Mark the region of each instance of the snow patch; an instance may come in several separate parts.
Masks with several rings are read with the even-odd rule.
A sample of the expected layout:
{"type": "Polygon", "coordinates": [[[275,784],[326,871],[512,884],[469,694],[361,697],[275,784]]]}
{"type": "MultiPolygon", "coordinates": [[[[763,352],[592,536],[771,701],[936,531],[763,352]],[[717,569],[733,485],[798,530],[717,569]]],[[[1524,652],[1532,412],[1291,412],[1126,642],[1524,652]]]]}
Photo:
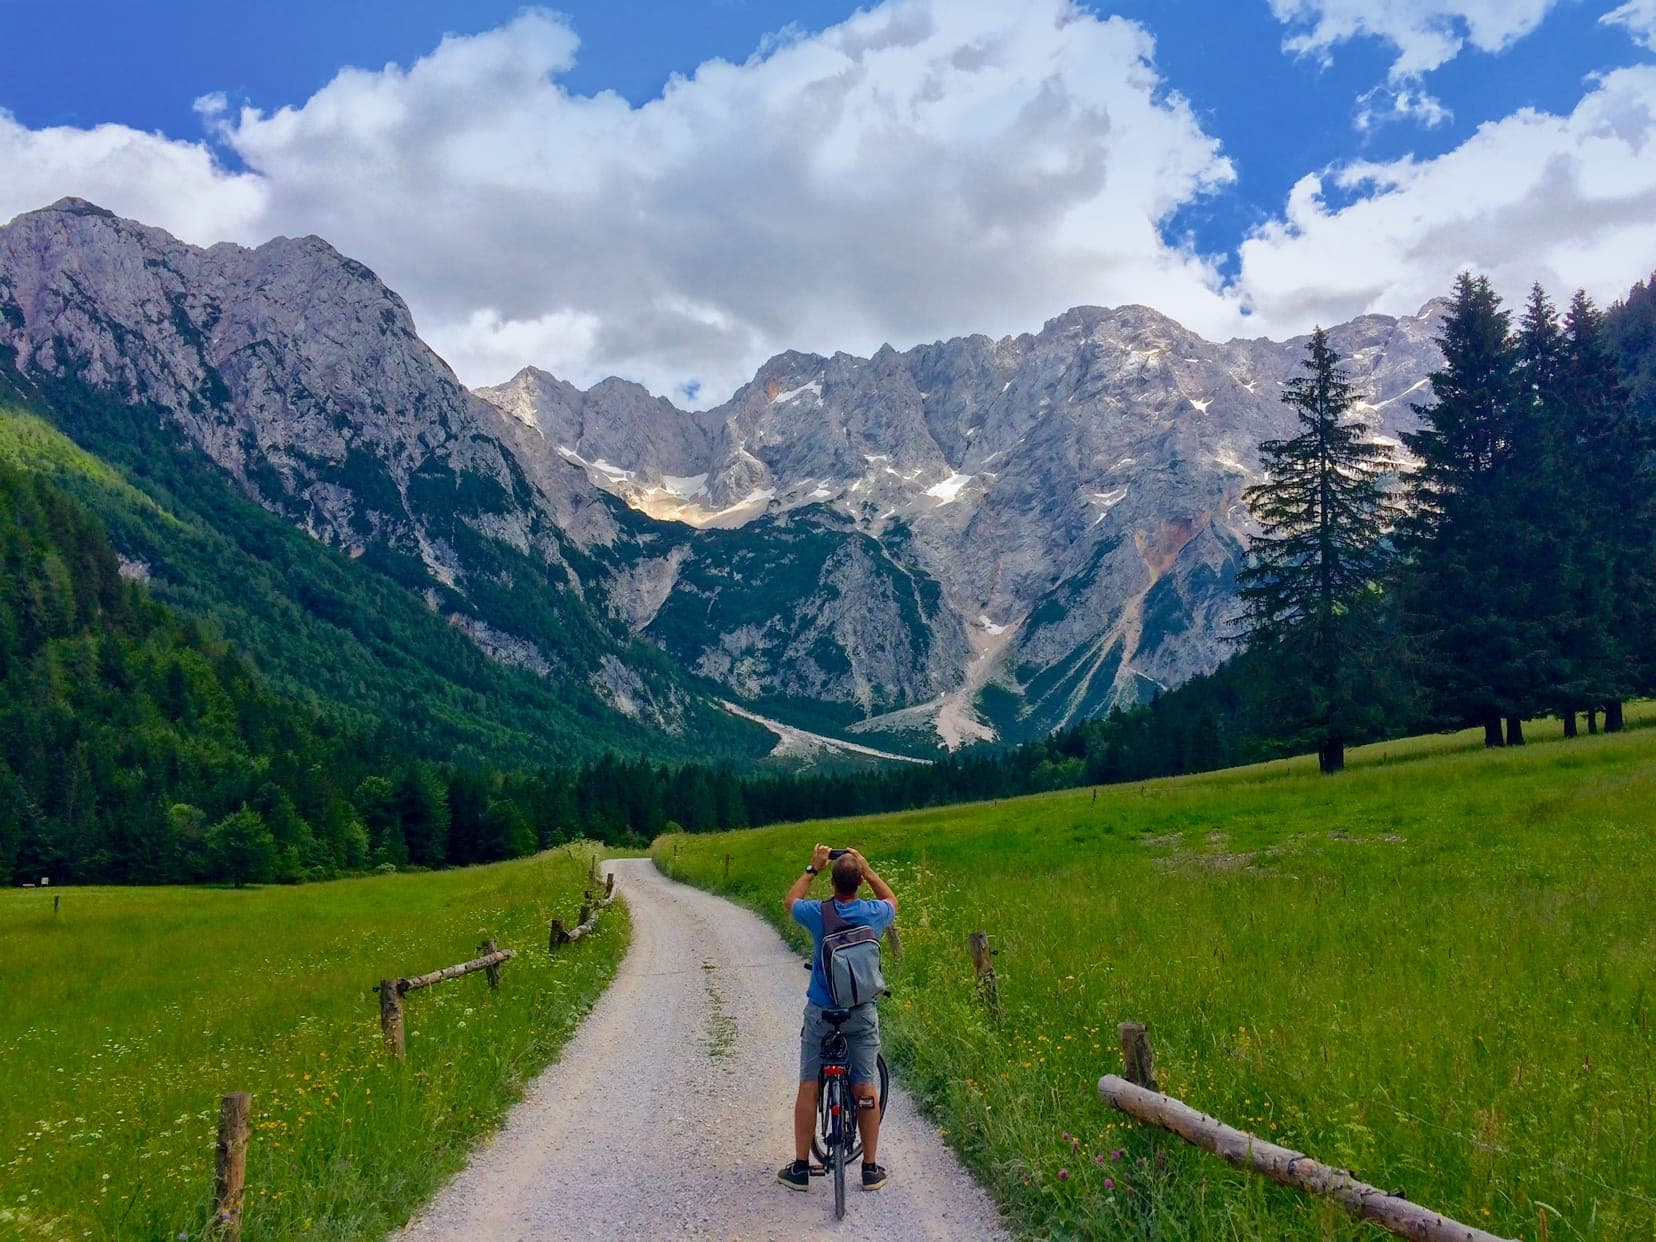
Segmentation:
{"type": "Polygon", "coordinates": [[[1093,524],[1100,522],[1114,506],[1124,499],[1128,492],[1128,484],[1106,492],[1095,492],[1091,494],[1092,501],[1101,506],[1102,510],[1095,519],[1093,524]]]}
{"type": "Polygon", "coordinates": [[[704,473],[694,476],[679,476],[663,475],[662,486],[669,493],[681,499],[685,499],[708,494],[707,482],[708,474],[704,473]]]}
{"type": "Polygon", "coordinates": [[[944,480],[927,489],[925,494],[937,498],[945,505],[956,500],[963,487],[972,480],[973,476],[959,473],[954,473],[944,480]]]}
{"type": "Polygon", "coordinates": [[[806,393],[811,393],[819,402],[822,394],[822,379],[818,378],[796,388],[778,393],[771,401],[772,405],[786,404],[796,400],[806,393]]]}
{"type": "Polygon", "coordinates": [[[1212,402],[1212,398],[1197,399],[1189,398],[1190,405],[1203,415],[1207,413],[1208,409],[1212,402]]]}
{"type": "Polygon", "coordinates": [[[1009,626],[995,623],[985,614],[981,614],[977,619],[977,624],[987,633],[991,635],[999,635],[1005,632],[1009,626]]]}

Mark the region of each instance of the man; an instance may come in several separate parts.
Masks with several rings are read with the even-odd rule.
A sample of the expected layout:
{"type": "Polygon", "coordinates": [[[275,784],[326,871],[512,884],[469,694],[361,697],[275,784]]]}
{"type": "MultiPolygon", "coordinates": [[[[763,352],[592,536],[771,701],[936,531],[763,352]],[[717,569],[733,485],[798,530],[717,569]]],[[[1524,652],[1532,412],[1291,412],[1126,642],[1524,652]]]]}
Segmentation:
{"type": "MultiPolygon", "coordinates": [[[[812,883],[829,862],[829,846],[816,845],[811,862],[785,895],[784,908],[794,920],[809,931],[813,939],[813,961],[801,1034],[799,1087],[794,1109],[795,1161],[778,1172],[779,1181],[801,1192],[809,1188],[809,1157],[818,1104],[818,1078],[822,1065],[822,1041],[832,1028],[822,1019],[822,1011],[833,1007],[821,951],[825,933],[822,903],[804,899],[812,883]]],[[[833,862],[831,873],[834,906],[841,919],[854,926],[867,926],[880,933],[896,917],[897,897],[857,851],[849,849],[833,862]],[[857,894],[865,881],[875,895],[873,900],[859,900],[857,894]]],[[[841,1028],[848,1041],[851,1090],[855,1098],[877,1099],[878,1018],[874,1001],[857,1007],[841,1028]]],[[[887,1171],[876,1162],[880,1117],[878,1106],[858,1109],[858,1123],[863,1149],[862,1189],[876,1191],[887,1181],[887,1171]]]]}

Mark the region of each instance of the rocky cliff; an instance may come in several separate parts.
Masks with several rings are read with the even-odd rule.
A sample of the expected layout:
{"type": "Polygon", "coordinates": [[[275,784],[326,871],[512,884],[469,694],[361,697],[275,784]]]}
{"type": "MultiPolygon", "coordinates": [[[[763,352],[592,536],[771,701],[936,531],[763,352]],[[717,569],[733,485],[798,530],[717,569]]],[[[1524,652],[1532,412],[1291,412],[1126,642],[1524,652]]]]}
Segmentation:
{"type": "MultiPolygon", "coordinates": [[[[816,696],[855,703],[864,716],[856,729],[933,731],[947,742],[1040,732],[1210,670],[1226,655],[1236,569],[1251,529],[1240,491],[1258,477],[1257,444],[1290,428],[1280,386],[1302,366],[1305,340],[1207,342],[1146,307],[1077,308],[1051,320],[1039,333],[996,340],[975,336],[867,357],[780,354],[722,407],[687,413],[614,380],[582,393],[531,368],[503,386],[479,391],[531,432],[516,443],[525,457],[565,460],[641,513],[701,530],[670,566],[662,561],[655,590],[664,600],[708,589],[682,580],[687,568],[727,544],[730,527],[758,532],[784,519],[857,532],[938,604],[924,619],[892,614],[874,630],[924,656],[900,682],[875,669],[844,684],[813,681],[816,696]]],[[[1439,357],[1433,340],[1437,305],[1402,319],[1368,315],[1330,332],[1364,400],[1358,411],[1375,439],[1397,449],[1439,357]]],[[[798,673],[798,650],[786,643],[755,645],[709,610],[700,629],[685,617],[657,640],[740,695],[775,689],[798,673]]],[[[866,635],[847,648],[868,651],[866,635]]]]}

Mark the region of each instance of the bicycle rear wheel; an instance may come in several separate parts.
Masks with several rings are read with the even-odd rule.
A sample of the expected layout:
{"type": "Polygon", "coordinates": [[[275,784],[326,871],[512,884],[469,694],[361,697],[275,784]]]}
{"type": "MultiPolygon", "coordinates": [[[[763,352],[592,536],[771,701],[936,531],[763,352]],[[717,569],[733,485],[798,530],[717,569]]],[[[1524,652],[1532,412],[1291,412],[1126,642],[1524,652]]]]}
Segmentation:
{"type": "Polygon", "coordinates": [[[836,1079],[829,1089],[834,1105],[830,1112],[831,1158],[835,1219],[844,1219],[846,1206],[846,1167],[848,1160],[848,1131],[854,1131],[854,1101],[850,1100],[842,1082],[836,1079]]]}

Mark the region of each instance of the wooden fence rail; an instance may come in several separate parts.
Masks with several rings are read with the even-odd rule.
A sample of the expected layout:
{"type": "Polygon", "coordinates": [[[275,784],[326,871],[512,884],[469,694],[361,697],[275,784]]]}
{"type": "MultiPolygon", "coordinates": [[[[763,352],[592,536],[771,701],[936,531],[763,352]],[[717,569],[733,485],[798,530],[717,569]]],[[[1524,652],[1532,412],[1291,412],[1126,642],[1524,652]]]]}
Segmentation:
{"type": "MultiPolygon", "coordinates": [[[[1359,1181],[1350,1172],[1322,1164],[1312,1158],[1227,1125],[1149,1087],[1111,1073],[1098,1082],[1100,1099],[1133,1117],[1168,1130],[1193,1145],[1217,1155],[1230,1164],[1300,1190],[1330,1197],[1355,1215],[1417,1242],[1509,1242],[1499,1236],[1457,1221],[1413,1203],[1400,1195],[1359,1181]]],[[[1120,1029],[1128,1076],[1153,1080],[1151,1048],[1142,1023],[1122,1023],[1120,1029]]]]}
{"type": "Polygon", "coordinates": [[[403,996],[408,992],[432,986],[438,983],[480,971],[486,971],[491,988],[499,988],[499,966],[516,955],[514,950],[497,950],[491,939],[480,947],[486,951],[478,958],[417,976],[384,979],[373,989],[379,993],[382,1034],[387,1050],[396,1060],[406,1056],[406,1043],[403,996]]]}
{"type": "MultiPolygon", "coordinates": [[[[554,950],[559,946],[577,941],[595,931],[599,913],[616,900],[614,872],[610,872],[605,879],[603,896],[594,899],[594,890],[590,888],[584,893],[584,898],[575,927],[566,929],[562,919],[552,918],[549,927],[549,951],[554,950]]],[[[596,862],[590,876],[596,887],[596,862]]]]}

